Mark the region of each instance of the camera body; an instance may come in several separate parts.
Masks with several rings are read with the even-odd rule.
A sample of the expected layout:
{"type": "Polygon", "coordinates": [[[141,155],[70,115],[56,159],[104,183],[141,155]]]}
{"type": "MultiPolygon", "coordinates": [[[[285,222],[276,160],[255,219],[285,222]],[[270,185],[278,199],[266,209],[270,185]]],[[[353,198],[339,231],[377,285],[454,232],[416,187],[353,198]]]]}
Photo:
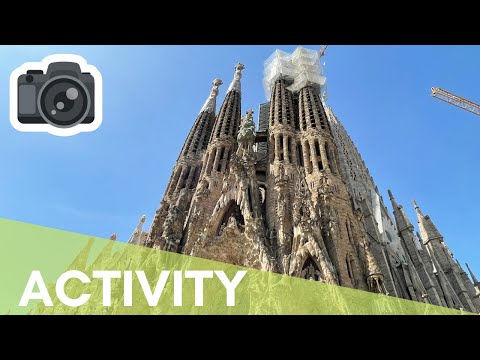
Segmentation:
{"type": "Polygon", "coordinates": [[[82,72],[79,64],[72,62],[54,62],[49,64],[46,73],[41,70],[31,69],[20,75],[17,82],[18,94],[17,100],[18,104],[17,113],[20,124],[49,124],[61,128],[66,128],[81,124],[91,124],[95,118],[95,79],[90,73],[82,72]]]}

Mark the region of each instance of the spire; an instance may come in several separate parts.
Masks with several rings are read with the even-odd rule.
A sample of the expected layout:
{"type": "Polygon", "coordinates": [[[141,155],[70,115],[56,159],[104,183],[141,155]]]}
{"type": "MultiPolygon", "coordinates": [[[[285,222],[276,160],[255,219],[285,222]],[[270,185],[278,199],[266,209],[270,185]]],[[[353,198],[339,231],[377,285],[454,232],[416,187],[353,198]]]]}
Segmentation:
{"type": "Polygon", "coordinates": [[[402,231],[402,229],[410,227],[414,228],[404,211],[402,205],[398,205],[391,191],[389,189],[388,192],[392,205],[397,226],[399,231],[402,231]]]}
{"type": "MultiPolygon", "coordinates": [[[[191,129],[180,154],[179,159],[183,156],[190,156],[197,157],[201,156],[203,151],[206,149],[211,135],[215,120],[216,105],[216,101],[219,91],[219,86],[223,84],[221,79],[216,78],[212,82],[213,87],[212,88],[209,96],[200,111],[191,129]]],[[[169,189],[173,191],[173,187],[169,189]]]]}
{"type": "Polygon", "coordinates": [[[200,109],[200,113],[205,112],[210,112],[214,114],[215,114],[216,108],[216,99],[218,95],[219,91],[219,86],[223,84],[222,80],[217,78],[213,80],[212,84],[213,86],[209,96],[206,101],[201,110],[200,109]]]}
{"type": "Polygon", "coordinates": [[[227,92],[234,91],[241,92],[241,82],[240,82],[242,75],[241,71],[245,69],[244,65],[240,63],[237,63],[235,67],[234,79],[232,81],[227,91],[227,92]]]}
{"type": "Polygon", "coordinates": [[[245,68],[243,64],[237,64],[235,67],[235,71],[234,78],[231,83],[218,113],[210,140],[211,143],[215,139],[223,139],[231,137],[236,138],[237,133],[241,117],[241,91],[240,80],[242,75],[241,71],[245,68]]]}
{"type": "Polygon", "coordinates": [[[461,306],[469,311],[475,311],[475,306],[472,301],[471,297],[462,277],[461,273],[458,272],[457,265],[453,259],[453,255],[444,242],[443,237],[437,229],[428,215],[424,215],[414,200],[415,209],[417,213],[419,229],[425,244],[429,250],[430,256],[435,263],[435,267],[439,270],[439,281],[443,276],[445,284],[441,284],[444,292],[450,291],[455,307],[461,306]]]}
{"type": "Polygon", "coordinates": [[[390,189],[386,190],[388,191],[389,197],[391,201],[393,209],[394,211],[398,206],[398,204],[397,204],[393,195],[390,189]]]}
{"type": "MultiPolygon", "coordinates": [[[[213,128],[215,123],[216,101],[222,81],[216,78],[212,83],[213,86],[207,99],[200,111],[186,139],[171,175],[165,194],[152,222],[148,237],[145,241],[146,246],[150,247],[155,244],[161,247],[165,244],[159,244],[164,228],[164,224],[171,208],[177,203],[183,189],[192,190],[196,188],[201,170],[204,165],[203,158],[211,137],[213,128]]],[[[144,239],[145,233],[139,230],[129,239],[137,244],[142,244],[144,239]]],[[[186,201],[186,208],[190,205],[191,197],[184,197],[183,201],[186,201]]]]}
{"type": "Polygon", "coordinates": [[[128,242],[128,244],[140,245],[143,231],[143,226],[145,222],[146,218],[146,216],[144,215],[142,215],[139,221],[139,223],[131,236],[128,242]]]}
{"type": "Polygon", "coordinates": [[[417,214],[419,229],[420,227],[420,232],[425,243],[435,239],[439,239],[443,242],[443,238],[437,229],[428,215],[424,215],[421,211],[418,205],[414,199],[413,201],[414,206],[417,214]]]}
{"type": "Polygon", "coordinates": [[[419,218],[424,216],[415,200],[416,199],[411,200],[413,201],[414,207],[417,214],[417,218],[418,216],[419,218]]]}
{"type": "Polygon", "coordinates": [[[473,283],[475,287],[480,286],[480,282],[478,280],[475,276],[473,272],[470,268],[467,262],[466,265],[469,272],[473,283]]]}

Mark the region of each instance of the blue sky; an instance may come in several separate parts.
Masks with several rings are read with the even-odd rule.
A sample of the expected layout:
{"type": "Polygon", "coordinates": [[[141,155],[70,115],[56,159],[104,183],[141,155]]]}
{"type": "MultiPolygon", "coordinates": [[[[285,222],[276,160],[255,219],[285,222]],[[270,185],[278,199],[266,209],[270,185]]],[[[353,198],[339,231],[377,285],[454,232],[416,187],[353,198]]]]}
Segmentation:
{"type": "MultiPolygon", "coordinates": [[[[186,136],[210,90],[212,79],[219,76],[224,82],[218,99],[220,103],[232,78],[234,65],[239,61],[246,65],[242,81],[242,113],[252,107],[258,116],[258,105],[266,101],[262,85],[263,61],[277,48],[292,52],[296,46],[0,46],[0,161],[4,170],[0,179],[0,217],[8,218],[106,238],[115,231],[121,240],[127,240],[142,214],[147,214],[147,230],[161,199],[173,166],[186,136]],[[27,61],[40,61],[43,57],[55,53],[72,53],[81,55],[101,71],[104,83],[104,120],[98,131],[65,138],[45,134],[19,133],[9,124],[9,75],[14,68],[27,61]]],[[[415,213],[411,202],[414,197],[425,214],[429,214],[462,264],[467,261],[480,277],[480,246],[477,227],[480,221],[479,156],[480,117],[432,98],[429,88],[437,86],[479,103],[478,85],[480,80],[480,46],[329,46],[324,57],[329,96],[328,101],[356,144],[389,207],[387,188],[392,190],[399,204],[403,204],[412,222],[416,225],[415,213]]],[[[315,49],[319,45],[304,45],[315,49]]]]}

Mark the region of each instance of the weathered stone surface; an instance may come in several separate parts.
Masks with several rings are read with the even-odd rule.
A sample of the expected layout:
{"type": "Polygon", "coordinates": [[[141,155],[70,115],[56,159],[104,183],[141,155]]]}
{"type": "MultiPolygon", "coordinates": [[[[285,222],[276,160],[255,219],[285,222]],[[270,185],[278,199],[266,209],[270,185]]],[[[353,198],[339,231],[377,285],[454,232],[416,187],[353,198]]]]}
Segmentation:
{"type": "Polygon", "coordinates": [[[260,129],[256,131],[252,109],[241,118],[241,80],[243,65],[237,63],[232,81],[217,116],[215,116],[215,101],[221,81],[217,80],[188,137],[172,173],[170,181],[144,245],[186,254],[338,285],[381,293],[423,302],[480,312],[480,285],[475,278],[473,284],[459,264],[455,263],[439,232],[428,217],[418,214],[422,237],[415,235],[413,226],[390,192],[395,218],[389,212],[363,160],[342,124],[320,96],[318,88],[307,85],[293,92],[289,90],[292,80],[281,76],[273,83],[270,102],[260,106],[260,129]]]}

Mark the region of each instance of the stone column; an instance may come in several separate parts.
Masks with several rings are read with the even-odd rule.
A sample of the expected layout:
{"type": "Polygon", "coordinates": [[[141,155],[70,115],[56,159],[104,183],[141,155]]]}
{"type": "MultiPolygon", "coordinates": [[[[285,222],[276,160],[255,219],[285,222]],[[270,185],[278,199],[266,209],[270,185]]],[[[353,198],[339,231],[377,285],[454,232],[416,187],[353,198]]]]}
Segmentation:
{"type": "Polygon", "coordinates": [[[289,164],[289,157],[288,140],[288,135],[285,134],[283,137],[283,148],[284,160],[285,164],[289,164]]]}
{"type": "Polygon", "coordinates": [[[310,161],[309,150],[309,145],[308,140],[305,140],[302,145],[302,149],[304,161],[304,165],[308,172],[312,171],[312,166],[310,161]]]}
{"type": "Polygon", "coordinates": [[[275,134],[275,160],[279,161],[280,159],[280,141],[279,134],[275,134]]]}

